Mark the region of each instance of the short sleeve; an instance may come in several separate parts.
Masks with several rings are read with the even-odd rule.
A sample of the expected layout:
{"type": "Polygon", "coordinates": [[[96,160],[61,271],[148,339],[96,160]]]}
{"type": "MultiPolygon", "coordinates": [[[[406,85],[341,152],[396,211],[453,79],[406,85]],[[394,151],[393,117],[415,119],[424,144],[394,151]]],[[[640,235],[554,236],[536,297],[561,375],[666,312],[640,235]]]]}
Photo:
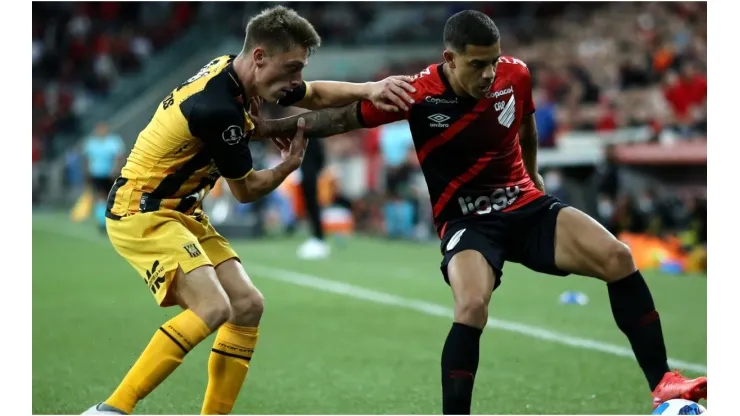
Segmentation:
{"type": "Polygon", "coordinates": [[[531,73],[526,69],[524,69],[524,74],[522,78],[522,83],[523,105],[523,115],[530,115],[534,113],[536,108],[533,98],[532,86],[531,73]]]}
{"type": "Polygon", "coordinates": [[[292,90],[284,97],[278,100],[278,105],[285,107],[291,106],[299,102],[304,99],[307,95],[308,91],[308,85],[304,80],[301,85],[292,90]]]}
{"type": "Polygon", "coordinates": [[[358,109],[357,119],[362,127],[371,128],[401,120],[408,119],[409,111],[403,111],[393,112],[380,110],[371,102],[363,99],[357,107],[358,109]]]}
{"type": "Polygon", "coordinates": [[[250,129],[246,131],[247,121],[243,111],[237,105],[226,102],[205,102],[201,100],[195,106],[190,114],[189,121],[191,133],[196,137],[204,141],[221,175],[227,179],[240,179],[250,173],[253,168],[253,159],[248,145],[252,133],[250,124],[250,129]]]}

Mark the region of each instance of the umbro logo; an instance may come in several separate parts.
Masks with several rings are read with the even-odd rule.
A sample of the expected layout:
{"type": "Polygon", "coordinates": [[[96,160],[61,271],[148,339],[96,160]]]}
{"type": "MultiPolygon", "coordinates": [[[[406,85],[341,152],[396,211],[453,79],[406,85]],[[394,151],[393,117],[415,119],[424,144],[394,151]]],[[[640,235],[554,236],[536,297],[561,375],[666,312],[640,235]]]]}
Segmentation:
{"type": "Polygon", "coordinates": [[[441,123],[450,119],[450,117],[443,114],[438,113],[427,117],[431,120],[437,123],[441,123]]]}
{"type": "Polygon", "coordinates": [[[444,122],[449,121],[451,117],[448,116],[444,114],[438,113],[428,116],[428,119],[434,122],[430,124],[430,127],[441,127],[446,128],[450,125],[444,122]]]}

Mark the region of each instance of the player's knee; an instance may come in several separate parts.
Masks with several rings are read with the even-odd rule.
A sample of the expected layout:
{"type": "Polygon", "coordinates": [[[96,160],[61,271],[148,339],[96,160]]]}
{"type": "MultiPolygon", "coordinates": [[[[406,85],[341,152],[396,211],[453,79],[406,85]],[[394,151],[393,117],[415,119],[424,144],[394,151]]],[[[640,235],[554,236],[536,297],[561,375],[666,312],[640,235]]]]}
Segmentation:
{"type": "Polygon", "coordinates": [[[608,281],[614,281],[622,278],[632,273],[636,269],[630,248],[625,244],[615,239],[610,244],[607,250],[607,259],[605,263],[604,278],[608,281]]]}
{"type": "Polygon", "coordinates": [[[488,308],[490,297],[483,294],[476,294],[467,296],[456,301],[455,310],[455,321],[464,324],[478,328],[483,328],[487,322],[488,316],[488,308]]]}
{"type": "Polygon", "coordinates": [[[199,316],[206,324],[206,325],[213,330],[219,327],[230,319],[232,311],[228,297],[224,293],[223,296],[213,296],[208,299],[204,299],[196,305],[191,308],[195,314],[199,316]]]}
{"type": "Polygon", "coordinates": [[[246,294],[235,299],[231,299],[231,311],[232,315],[231,319],[233,323],[242,326],[256,326],[258,325],[264,310],[264,297],[258,289],[253,287],[246,294]]]}

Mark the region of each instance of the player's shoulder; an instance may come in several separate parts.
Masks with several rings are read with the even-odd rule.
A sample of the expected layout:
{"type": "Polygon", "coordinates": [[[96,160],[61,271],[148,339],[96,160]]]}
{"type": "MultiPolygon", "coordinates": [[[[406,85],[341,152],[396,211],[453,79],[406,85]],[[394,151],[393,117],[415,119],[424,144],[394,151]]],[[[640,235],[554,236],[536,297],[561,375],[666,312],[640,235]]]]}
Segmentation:
{"type": "Polygon", "coordinates": [[[520,59],[512,56],[501,56],[499,59],[497,69],[497,75],[511,76],[513,78],[529,77],[530,76],[528,67],[526,63],[520,59]]]}
{"type": "Polygon", "coordinates": [[[428,66],[415,74],[411,75],[412,79],[410,83],[417,91],[409,95],[417,101],[425,99],[427,97],[441,94],[445,91],[446,87],[439,74],[441,64],[436,63],[428,66]]]}
{"type": "Polygon", "coordinates": [[[173,94],[183,100],[193,96],[206,96],[217,100],[230,94],[231,89],[231,85],[238,82],[232,79],[236,76],[232,73],[231,64],[233,57],[229,55],[223,55],[215,58],[211,60],[202,67],[196,73],[176,87],[173,91],[173,94]]]}
{"type": "Polygon", "coordinates": [[[241,103],[243,91],[230,65],[233,56],[225,55],[214,59],[200,70],[197,74],[186,82],[182,88],[187,88],[192,84],[194,89],[189,96],[183,100],[181,107],[184,115],[188,118],[193,115],[200,119],[243,119],[243,104],[241,103]],[[197,86],[193,84],[201,84],[197,86]]]}

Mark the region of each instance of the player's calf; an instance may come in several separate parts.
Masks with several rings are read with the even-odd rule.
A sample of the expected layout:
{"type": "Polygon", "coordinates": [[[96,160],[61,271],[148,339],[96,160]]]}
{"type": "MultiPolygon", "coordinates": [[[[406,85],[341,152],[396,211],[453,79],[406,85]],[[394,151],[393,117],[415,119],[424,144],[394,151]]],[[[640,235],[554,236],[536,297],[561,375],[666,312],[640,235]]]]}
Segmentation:
{"type": "Polygon", "coordinates": [[[174,284],[170,289],[178,302],[185,310],[159,327],[143,352],[119,386],[105,402],[106,409],[111,408],[126,414],[131,414],[137,403],[148,395],[178,367],[189,352],[230,317],[230,308],[227,295],[218,282],[213,266],[207,265],[193,269],[186,274],[180,267],[175,271],[174,284]]]}
{"type": "Polygon", "coordinates": [[[454,255],[446,269],[455,302],[455,320],[449,333],[443,348],[441,363],[443,399],[443,414],[470,414],[473,388],[479,360],[479,347],[480,337],[488,319],[488,306],[495,281],[495,274],[484,257],[479,252],[472,250],[464,250],[454,255]]]}
{"type": "Polygon", "coordinates": [[[652,295],[643,277],[635,265],[629,248],[618,240],[595,220],[571,206],[561,210],[557,218],[556,233],[555,262],[558,269],[568,272],[599,278],[607,283],[611,307],[616,324],[629,340],[638,362],[645,375],[651,390],[654,390],[669,369],[667,362],[667,356],[659,314],[656,310],[652,295]]]}
{"type": "Polygon", "coordinates": [[[216,273],[231,302],[231,317],[218,331],[214,342],[208,365],[209,379],[201,414],[229,414],[232,410],[247,373],[258,338],[258,326],[264,310],[264,297],[252,283],[239,262],[235,259],[228,259],[217,266],[216,273]]]}

